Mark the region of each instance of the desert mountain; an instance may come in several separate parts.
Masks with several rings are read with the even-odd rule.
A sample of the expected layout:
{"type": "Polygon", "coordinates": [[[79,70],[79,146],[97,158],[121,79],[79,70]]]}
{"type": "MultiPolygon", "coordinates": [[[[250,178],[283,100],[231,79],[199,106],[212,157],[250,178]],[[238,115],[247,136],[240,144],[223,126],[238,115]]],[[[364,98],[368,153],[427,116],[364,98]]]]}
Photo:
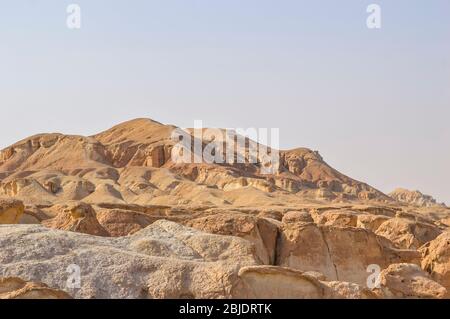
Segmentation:
{"type": "MultiPolygon", "coordinates": [[[[254,205],[280,205],[288,203],[331,201],[336,202],[367,201],[390,202],[392,199],[366,184],[347,177],[328,165],[317,152],[302,148],[280,152],[280,165],[277,172],[269,175],[261,173],[260,163],[192,164],[174,163],[171,159],[171,152],[176,143],[171,136],[176,127],[159,123],[148,119],[136,119],[116,126],[104,132],[88,137],[57,134],[40,134],[23,140],[0,152],[0,195],[17,197],[28,203],[50,204],[70,200],[82,200],[93,203],[115,203],[147,205],[153,204],[166,205],[192,204],[197,205],[241,205],[243,200],[254,205]]],[[[242,151],[236,148],[236,156],[248,156],[242,151]]],[[[206,145],[208,141],[202,140],[202,146],[206,145]]]]}
{"type": "Polygon", "coordinates": [[[413,191],[401,188],[399,188],[388,194],[389,196],[399,202],[411,205],[422,207],[432,207],[441,206],[445,207],[446,205],[443,203],[438,203],[432,196],[424,194],[417,190],[413,191]]]}
{"type": "MultiPolygon", "coordinates": [[[[249,152],[245,147],[256,142],[244,138],[244,146],[225,150],[232,160],[225,163],[181,163],[173,160],[180,132],[175,126],[165,125],[146,118],[123,123],[96,135],[88,137],[57,134],[41,134],[23,140],[0,152],[0,298],[280,298],[448,298],[450,286],[450,246],[448,238],[450,226],[450,211],[447,207],[427,205],[434,200],[420,194],[387,196],[366,184],[346,176],[329,166],[317,152],[304,148],[279,151],[279,165],[268,175],[263,157],[249,152]],[[79,289],[67,285],[67,265],[78,265],[83,276],[79,289]],[[374,265],[380,269],[378,285],[370,285],[368,279],[374,265]],[[233,159],[255,159],[238,162],[233,159]]],[[[207,150],[212,140],[224,144],[219,135],[198,137],[195,130],[187,129],[182,132],[192,146],[200,145],[200,152],[207,150]]]]}

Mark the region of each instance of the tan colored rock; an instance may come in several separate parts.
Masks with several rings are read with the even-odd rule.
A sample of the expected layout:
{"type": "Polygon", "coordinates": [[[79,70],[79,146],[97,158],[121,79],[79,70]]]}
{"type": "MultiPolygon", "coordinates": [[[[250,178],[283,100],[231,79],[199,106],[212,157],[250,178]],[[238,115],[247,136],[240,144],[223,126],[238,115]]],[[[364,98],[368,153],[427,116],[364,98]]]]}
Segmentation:
{"type": "Polygon", "coordinates": [[[100,225],[107,230],[107,231],[112,237],[116,237],[125,236],[133,234],[138,231],[143,229],[157,220],[164,218],[162,217],[152,217],[147,214],[133,211],[129,210],[117,209],[98,209],[96,213],[97,218],[100,225]]]}
{"type": "Polygon", "coordinates": [[[55,209],[60,212],[54,218],[43,221],[42,225],[50,228],[82,233],[99,236],[110,236],[107,230],[101,226],[96,217],[96,214],[93,208],[88,204],[81,202],[69,202],[68,204],[55,207],[55,209]]]}
{"type": "Polygon", "coordinates": [[[383,268],[393,263],[408,262],[420,264],[420,254],[416,251],[395,249],[389,241],[365,229],[322,226],[318,226],[314,224],[283,224],[277,247],[277,265],[297,269],[303,271],[317,271],[323,273],[330,281],[343,281],[356,283],[360,285],[366,285],[368,274],[367,270],[369,265],[376,264],[383,268]]]}
{"type": "Polygon", "coordinates": [[[242,238],[209,234],[171,222],[161,220],[132,235],[118,238],[101,237],[46,228],[39,225],[0,225],[0,276],[14,276],[36,282],[41,282],[58,289],[67,289],[66,284],[70,275],[67,271],[67,267],[74,264],[80,266],[81,278],[81,289],[71,289],[70,293],[74,298],[123,299],[146,298],[153,299],[169,298],[173,299],[184,298],[204,299],[217,298],[230,298],[232,288],[238,279],[237,275],[240,268],[258,264],[254,252],[254,245],[242,238]]]}
{"type": "Polygon", "coordinates": [[[314,222],[309,212],[303,211],[290,211],[286,213],[285,213],[282,220],[283,223],[295,223],[299,222],[308,223],[314,222]]]}
{"type": "Polygon", "coordinates": [[[422,268],[430,274],[432,279],[440,283],[450,291],[450,232],[444,232],[434,240],[428,243],[419,249],[423,253],[422,268]]]}
{"type": "Polygon", "coordinates": [[[400,202],[408,204],[422,207],[445,206],[445,204],[441,204],[436,201],[432,196],[424,194],[417,190],[413,191],[401,188],[399,188],[388,194],[389,196],[400,202]]]}
{"type": "Polygon", "coordinates": [[[327,298],[338,299],[378,299],[379,297],[373,292],[367,288],[363,286],[353,283],[337,281],[333,281],[329,282],[322,282],[332,290],[332,295],[327,298]]]}
{"type": "Polygon", "coordinates": [[[236,214],[218,214],[192,220],[186,223],[187,226],[210,233],[216,234],[237,236],[246,239],[255,244],[257,254],[263,264],[271,264],[274,262],[276,241],[278,232],[277,226],[265,219],[245,214],[236,214]]]}
{"type": "Polygon", "coordinates": [[[281,212],[277,211],[262,211],[264,212],[260,212],[257,216],[263,218],[268,218],[273,219],[279,221],[281,221],[283,217],[283,215],[281,212]]]}
{"type": "Polygon", "coordinates": [[[401,263],[403,264],[395,264],[391,265],[386,269],[381,272],[380,279],[381,286],[380,290],[384,298],[410,298],[441,299],[445,297],[447,293],[446,289],[438,283],[432,280],[429,275],[422,270],[418,265],[401,263]]]}
{"type": "Polygon", "coordinates": [[[355,284],[340,282],[325,282],[321,281],[315,276],[296,270],[282,267],[266,266],[252,266],[242,268],[239,272],[239,280],[232,290],[231,294],[233,298],[242,299],[325,299],[359,299],[376,298],[375,294],[355,284]]]}
{"type": "Polygon", "coordinates": [[[357,223],[356,227],[361,228],[367,229],[371,231],[376,232],[381,225],[385,222],[390,219],[390,217],[379,215],[364,214],[360,214],[357,219],[357,223]]]}
{"type": "Polygon", "coordinates": [[[40,283],[27,282],[21,279],[12,277],[6,278],[0,278],[0,299],[71,299],[71,296],[65,292],[58,290],[50,288],[44,284],[40,283]]]}
{"type": "Polygon", "coordinates": [[[393,218],[386,221],[376,230],[376,234],[387,238],[397,245],[399,248],[410,249],[417,249],[424,244],[434,239],[440,235],[441,231],[437,226],[430,224],[408,220],[403,218],[393,218]]]}
{"type": "Polygon", "coordinates": [[[12,199],[0,199],[0,224],[17,224],[21,218],[24,212],[24,206],[22,202],[18,200],[12,199]]]}
{"type": "Polygon", "coordinates": [[[319,224],[327,226],[344,227],[356,227],[358,220],[358,213],[352,211],[346,210],[329,210],[331,211],[326,211],[316,216],[315,221],[318,225],[319,224]]]}

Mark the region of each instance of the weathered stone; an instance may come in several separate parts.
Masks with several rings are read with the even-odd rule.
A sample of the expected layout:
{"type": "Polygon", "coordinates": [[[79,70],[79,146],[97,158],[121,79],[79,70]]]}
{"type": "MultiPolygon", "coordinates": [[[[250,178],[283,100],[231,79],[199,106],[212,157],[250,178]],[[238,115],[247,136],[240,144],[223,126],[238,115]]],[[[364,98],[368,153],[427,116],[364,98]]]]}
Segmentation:
{"type": "Polygon", "coordinates": [[[65,292],[47,287],[45,284],[39,283],[27,282],[18,278],[10,277],[8,278],[0,278],[0,299],[71,299],[71,296],[65,292]]]}
{"type": "Polygon", "coordinates": [[[389,241],[365,229],[322,226],[318,226],[314,224],[283,224],[277,247],[277,265],[288,267],[304,271],[317,271],[322,273],[331,281],[346,281],[365,285],[369,274],[367,270],[369,265],[376,264],[383,268],[393,263],[408,262],[420,264],[420,254],[416,251],[395,249],[389,241]]]}
{"type": "Polygon", "coordinates": [[[13,199],[0,199],[0,224],[17,224],[22,216],[24,212],[24,205],[21,201],[13,199]]]}

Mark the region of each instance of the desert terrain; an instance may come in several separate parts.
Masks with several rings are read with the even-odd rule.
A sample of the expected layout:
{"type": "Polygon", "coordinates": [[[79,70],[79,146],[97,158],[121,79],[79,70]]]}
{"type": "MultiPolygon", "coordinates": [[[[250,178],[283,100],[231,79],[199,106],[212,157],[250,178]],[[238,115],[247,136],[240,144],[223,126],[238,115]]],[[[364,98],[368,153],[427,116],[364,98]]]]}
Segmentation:
{"type": "MultiPolygon", "coordinates": [[[[146,118],[126,122],[93,136],[76,136],[52,133],[31,136],[0,151],[0,298],[246,298],[325,298],[329,299],[450,298],[450,209],[428,195],[400,188],[387,194],[341,173],[327,164],[318,151],[301,148],[279,151],[280,163],[274,174],[262,174],[260,163],[174,163],[171,156],[175,143],[171,135],[175,128],[146,118]]],[[[236,157],[249,155],[236,148],[236,157]]]]}

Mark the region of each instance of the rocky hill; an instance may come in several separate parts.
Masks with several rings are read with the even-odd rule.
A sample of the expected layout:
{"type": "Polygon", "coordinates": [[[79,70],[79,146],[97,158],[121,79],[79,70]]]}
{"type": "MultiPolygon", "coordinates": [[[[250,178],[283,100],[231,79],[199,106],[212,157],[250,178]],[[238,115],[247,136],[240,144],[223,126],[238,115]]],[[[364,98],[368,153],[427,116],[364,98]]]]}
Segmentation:
{"type": "MultiPolygon", "coordinates": [[[[449,243],[450,211],[446,206],[421,205],[429,200],[419,200],[412,196],[388,196],[370,186],[342,174],[328,165],[318,152],[303,148],[279,151],[279,165],[269,175],[264,172],[265,165],[258,154],[255,161],[216,163],[175,163],[172,154],[177,146],[173,133],[178,128],[146,119],[137,119],[116,126],[104,132],[88,137],[57,134],[41,134],[23,140],[0,151],[0,298],[18,298],[22,296],[52,298],[408,298],[447,298],[450,287],[450,247],[449,243]],[[78,267],[81,278],[78,286],[69,285],[68,266],[78,267]]],[[[184,130],[193,143],[198,142],[202,153],[216,137],[198,138],[193,130],[184,130]]],[[[252,157],[246,149],[237,147],[230,154],[233,159],[252,157]]]]}
{"type": "Polygon", "coordinates": [[[261,168],[258,163],[206,164],[176,164],[171,159],[171,152],[176,142],[170,137],[175,128],[148,119],[139,119],[121,124],[92,137],[72,136],[57,134],[41,134],[23,140],[0,152],[0,194],[19,198],[28,203],[50,204],[70,200],[82,200],[92,203],[150,204],[167,205],[192,204],[201,205],[239,205],[244,196],[247,205],[252,202],[267,205],[315,201],[350,202],[354,200],[388,202],[393,200],[366,184],[353,180],[327,165],[318,153],[302,148],[280,152],[280,167],[275,174],[261,174],[261,168]]]}

